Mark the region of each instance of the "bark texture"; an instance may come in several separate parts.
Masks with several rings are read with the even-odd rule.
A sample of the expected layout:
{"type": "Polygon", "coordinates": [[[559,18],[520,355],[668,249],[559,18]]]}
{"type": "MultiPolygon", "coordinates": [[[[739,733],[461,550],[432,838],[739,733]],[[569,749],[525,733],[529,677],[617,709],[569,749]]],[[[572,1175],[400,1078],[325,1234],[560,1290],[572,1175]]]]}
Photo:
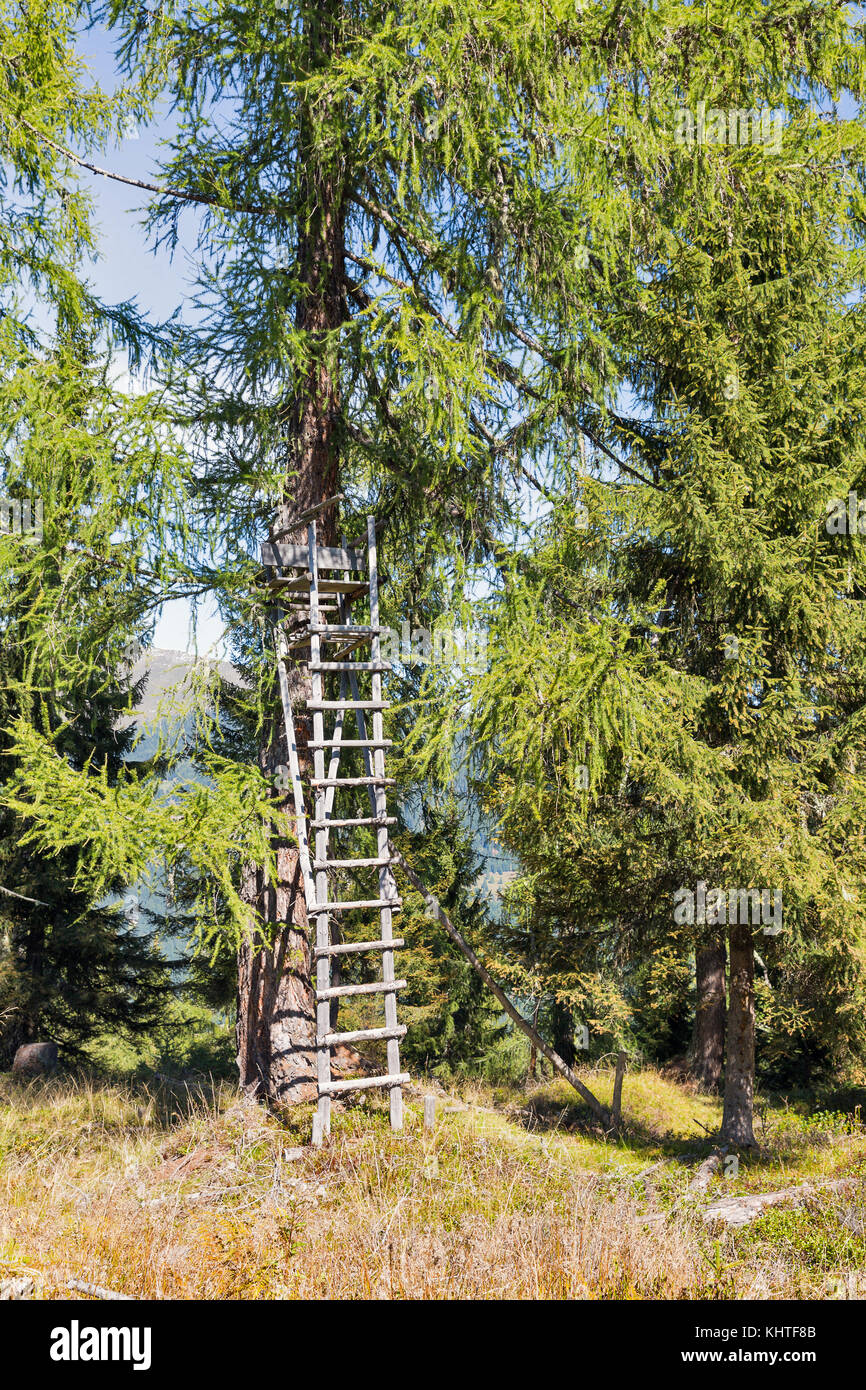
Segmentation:
{"type": "Polygon", "coordinates": [[[724,938],[696,948],[696,1010],[691,1052],[691,1070],[696,1080],[709,1090],[716,1091],[720,1089],[723,1070],[726,1016],[726,947],[724,938]]]}
{"type": "Polygon", "coordinates": [[[727,1142],[743,1146],[754,1146],[753,1113],[755,1042],[754,953],[751,926],[736,925],[730,928],[729,943],[729,1004],[727,1020],[724,1107],[721,1135],[727,1142]]]}
{"type": "MultiPolygon", "coordinates": [[[[311,115],[300,111],[299,174],[303,204],[309,212],[298,219],[297,272],[301,286],[294,319],[309,351],[305,368],[297,374],[285,413],[287,458],[285,495],[269,539],[305,545],[307,528],[292,529],[292,519],[337,492],[339,481],[339,374],[334,341],[343,316],[344,236],[344,203],[340,173],[335,162],[326,165],[313,132],[311,115]]],[[[265,885],[260,869],[250,865],[242,891],[260,933],[241,948],[238,961],[237,1032],[240,1085],[274,1107],[315,1098],[315,1010],[309,938],[302,876],[295,848],[278,846],[277,883],[265,885]]],[[[308,9],[304,21],[309,40],[311,69],[321,63],[332,49],[335,5],[327,3],[308,9]]],[[[277,714],[260,747],[260,764],[266,775],[289,763],[281,714],[277,714]]],[[[301,653],[288,671],[293,702],[304,703],[310,692],[308,653],[301,653]]],[[[333,545],[337,538],[337,508],[330,508],[317,519],[318,544],[333,545]]],[[[306,720],[299,720],[297,731],[302,773],[311,767],[307,747],[312,732],[306,720]]],[[[274,709],[279,711],[279,697],[274,686],[274,709]]],[[[289,792],[282,807],[292,808],[289,792]]]]}

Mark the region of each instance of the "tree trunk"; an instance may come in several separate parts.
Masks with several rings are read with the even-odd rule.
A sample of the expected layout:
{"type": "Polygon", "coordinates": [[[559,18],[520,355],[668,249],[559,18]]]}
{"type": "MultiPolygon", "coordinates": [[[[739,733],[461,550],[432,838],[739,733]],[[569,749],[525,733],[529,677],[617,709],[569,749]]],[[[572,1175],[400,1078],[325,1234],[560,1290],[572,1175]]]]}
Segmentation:
{"type": "Polygon", "coordinates": [[[574,1039],[574,1017],[571,1008],[566,1004],[558,1000],[554,1000],[552,1015],[553,1046],[565,1063],[570,1067],[574,1066],[577,1056],[577,1051],[574,1039]]]}
{"type": "Polygon", "coordinates": [[[724,1106],[721,1136],[725,1141],[742,1146],[755,1146],[753,1131],[753,1107],[755,1052],[754,952],[751,925],[736,925],[730,927],[729,958],[729,988],[730,1000],[727,1018],[724,1106]]]}
{"type": "MultiPolygon", "coordinates": [[[[333,339],[343,317],[344,231],[343,193],[335,164],[326,164],[314,136],[311,113],[301,111],[298,166],[301,188],[296,272],[301,285],[294,318],[308,349],[306,369],[297,375],[285,415],[288,451],[285,495],[269,539],[306,544],[306,527],[292,532],[291,519],[337,492],[339,475],[338,442],[335,431],[339,402],[339,381],[333,339]]],[[[238,963],[238,1062],[241,1086],[275,1106],[316,1098],[315,1007],[303,882],[296,848],[277,846],[277,884],[265,885],[260,870],[250,865],[241,892],[261,930],[259,937],[240,948],[238,963]]],[[[303,22],[309,39],[311,71],[332,49],[334,1],[308,8],[303,22]]],[[[282,719],[279,714],[260,747],[260,765],[267,776],[289,762],[282,719]]],[[[310,694],[308,652],[287,669],[294,702],[302,703],[310,694]]],[[[334,544],[337,538],[336,507],[324,512],[317,524],[319,544],[334,544]]],[[[307,746],[312,730],[302,718],[296,731],[302,771],[311,766],[307,746]]],[[[290,792],[280,804],[285,809],[292,807],[290,792]]]]}
{"type": "Polygon", "coordinates": [[[723,937],[706,946],[698,946],[695,953],[696,969],[696,1009],[691,1052],[691,1069],[695,1078],[708,1090],[719,1091],[721,1082],[724,1056],[726,1002],[726,945],[723,937]]]}
{"type": "MultiPolygon", "coordinates": [[[[538,1057],[537,1048],[534,1042],[531,1042],[530,1049],[528,1079],[534,1083],[537,1079],[537,1073],[538,1057]]],[[[537,1031],[540,1002],[540,998],[536,1000],[533,1010],[532,1021],[532,1028],[537,1031]]]]}

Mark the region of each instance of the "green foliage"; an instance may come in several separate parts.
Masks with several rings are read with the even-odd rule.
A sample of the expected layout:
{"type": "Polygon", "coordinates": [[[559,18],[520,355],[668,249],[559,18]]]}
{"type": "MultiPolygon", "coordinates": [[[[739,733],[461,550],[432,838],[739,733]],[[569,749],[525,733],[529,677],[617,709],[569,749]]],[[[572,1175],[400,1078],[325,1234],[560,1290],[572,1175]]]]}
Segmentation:
{"type": "MultiPolygon", "coordinates": [[[[436,921],[428,915],[420,895],[406,883],[400,891],[405,903],[399,926],[410,947],[401,954],[400,968],[409,983],[401,998],[401,1011],[410,1029],[401,1049],[409,1065],[419,1066],[443,1077],[473,1071],[506,1031],[498,1008],[473,970],[436,921]]],[[[456,805],[420,804],[412,829],[401,838],[401,846],[457,927],[473,945],[481,945],[486,929],[486,911],[478,891],[479,864],[473,849],[472,836],[461,823],[456,805]]]]}

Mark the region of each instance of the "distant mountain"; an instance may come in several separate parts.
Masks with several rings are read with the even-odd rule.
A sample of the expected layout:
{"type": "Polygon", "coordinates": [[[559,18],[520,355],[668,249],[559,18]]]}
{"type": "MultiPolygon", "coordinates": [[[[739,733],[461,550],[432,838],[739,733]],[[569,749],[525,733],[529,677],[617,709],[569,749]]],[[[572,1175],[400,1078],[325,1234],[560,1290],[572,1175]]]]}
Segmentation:
{"type": "Polygon", "coordinates": [[[197,658],[186,652],[154,648],[144,650],[133,665],[133,679],[137,681],[146,673],[148,680],[139,706],[133,715],[126,717],[125,722],[145,723],[157,717],[160,701],[176,688],[181,697],[190,672],[197,661],[205,661],[211,666],[216,666],[221,675],[236,682],[240,680],[239,672],[228,662],[201,657],[197,658]]]}

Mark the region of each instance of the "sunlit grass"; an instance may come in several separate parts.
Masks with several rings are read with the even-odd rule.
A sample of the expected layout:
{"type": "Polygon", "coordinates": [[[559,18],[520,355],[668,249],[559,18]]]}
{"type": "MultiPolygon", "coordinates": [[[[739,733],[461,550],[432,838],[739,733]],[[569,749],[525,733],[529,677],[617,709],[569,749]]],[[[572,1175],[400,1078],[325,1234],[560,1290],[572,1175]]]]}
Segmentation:
{"type": "MultiPolygon", "coordinates": [[[[312,1110],[301,1106],[278,1120],[225,1084],[161,1086],[59,1079],[18,1086],[0,1077],[0,1278],[29,1273],[40,1297],[66,1297],[70,1277],[145,1298],[636,1298],[827,1297],[833,1275],[850,1275],[861,1268],[863,1241],[856,1226],[866,1165],[866,1144],[858,1124],[836,1115],[810,1123],[784,1106],[766,1107],[761,1154],[740,1159],[736,1176],[715,1176],[703,1201],[741,1191],[762,1191],[822,1176],[856,1175],[859,1192],[822,1196],[823,1236],[806,1248],[807,1216],[775,1213],[747,1230],[719,1236],[707,1232],[687,1185],[720,1117],[720,1102],[646,1069],[626,1079],[624,1136],[600,1135],[567,1086],[555,1081],[528,1092],[469,1085],[439,1107],[434,1131],[422,1128],[420,1092],[410,1092],[405,1132],[392,1136],[382,1100],[369,1100],[335,1114],[330,1143],[318,1152],[308,1147],[312,1110]]],[[[601,1070],[590,1081],[602,1099],[610,1101],[613,1076],[601,1070]]]]}

